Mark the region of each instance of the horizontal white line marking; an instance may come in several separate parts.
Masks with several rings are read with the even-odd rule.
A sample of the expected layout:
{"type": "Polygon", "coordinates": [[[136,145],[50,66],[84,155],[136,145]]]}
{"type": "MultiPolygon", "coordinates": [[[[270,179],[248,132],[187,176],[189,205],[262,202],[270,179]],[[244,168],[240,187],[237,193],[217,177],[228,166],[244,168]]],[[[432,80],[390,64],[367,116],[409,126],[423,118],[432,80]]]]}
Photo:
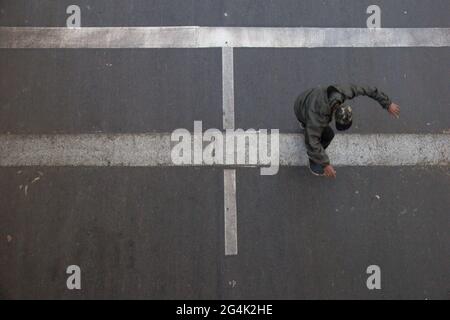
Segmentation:
{"type": "MultiPolygon", "coordinates": [[[[171,149],[176,143],[171,141],[171,134],[91,134],[69,135],[0,135],[0,166],[174,166],[171,160],[171,149]]],[[[450,134],[371,134],[367,135],[353,134],[341,134],[336,136],[332,143],[327,151],[333,164],[337,166],[378,166],[437,165],[450,165],[450,134]]],[[[280,134],[280,166],[306,166],[307,160],[303,135],[299,134],[280,134]]],[[[211,166],[222,167],[242,167],[249,166],[244,164],[232,165],[216,165],[211,166]]],[[[262,166],[258,159],[256,167],[262,166]]]]}
{"type": "Polygon", "coordinates": [[[0,48],[197,48],[220,47],[290,47],[295,48],[312,47],[450,47],[450,28],[381,28],[377,29],[361,28],[295,28],[251,27],[211,27],[181,26],[179,27],[93,27],[71,28],[27,27],[0,27],[0,48]]]}

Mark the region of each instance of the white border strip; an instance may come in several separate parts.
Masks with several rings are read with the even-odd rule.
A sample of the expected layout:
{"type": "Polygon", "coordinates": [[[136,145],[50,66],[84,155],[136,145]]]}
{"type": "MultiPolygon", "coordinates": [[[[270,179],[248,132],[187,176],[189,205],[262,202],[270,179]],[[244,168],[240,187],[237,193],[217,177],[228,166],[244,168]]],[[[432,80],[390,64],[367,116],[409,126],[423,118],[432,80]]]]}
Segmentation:
{"type": "Polygon", "coordinates": [[[182,26],[178,27],[93,27],[71,28],[27,27],[0,27],[0,48],[197,48],[220,47],[271,47],[275,48],[350,47],[446,47],[450,46],[450,28],[381,28],[377,29],[361,28],[289,28],[257,27],[211,27],[182,26]]]}
{"type": "MultiPolygon", "coordinates": [[[[171,142],[169,134],[91,134],[69,135],[0,135],[0,167],[17,166],[120,166],[143,167],[175,166],[171,160],[171,149],[175,142],[171,142]]],[[[327,151],[333,164],[337,166],[398,166],[421,165],[450,165],[450,134],[342,134],[336,136],[327,151]]],[[[307,160],[303,134],[280,134],[280,166],[303,166],[307,164],[307,160]]],[[[249,165],[242,164],[233,166],[219,165],[212,166],[228,168],[246,167],[249,165]]],[[[259,162],[255,167],[263,166],[259,162]]],[[[204,164],[200,166],[209,166],[204,164]]]]}

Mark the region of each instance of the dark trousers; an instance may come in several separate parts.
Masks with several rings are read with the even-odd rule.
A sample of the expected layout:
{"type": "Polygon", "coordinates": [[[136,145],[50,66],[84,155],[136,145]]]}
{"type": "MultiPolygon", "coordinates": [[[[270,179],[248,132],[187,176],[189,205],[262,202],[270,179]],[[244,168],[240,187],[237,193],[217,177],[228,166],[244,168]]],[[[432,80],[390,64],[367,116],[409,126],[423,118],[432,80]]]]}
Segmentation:
{"type": "Polygon", "coordinates": [[[333,129],[329,126],[327,126],[322,133],[321,137],[320,142],[324,149],[326,149],[329,145],[333,139],[335,135],[333,129]]]}
{"type": "MultiPolygon", "coordinates": [[[[335,135],[334,131],[333,130],[330,126],[326,126],[328,127],[325,127],[322,133],[320,140],[320,142],[323,148],[325,149],[329,146],[333,139],[335,135]]],[[[306,126],[302,121],[301,124],[304,129],[306,126]]]]}

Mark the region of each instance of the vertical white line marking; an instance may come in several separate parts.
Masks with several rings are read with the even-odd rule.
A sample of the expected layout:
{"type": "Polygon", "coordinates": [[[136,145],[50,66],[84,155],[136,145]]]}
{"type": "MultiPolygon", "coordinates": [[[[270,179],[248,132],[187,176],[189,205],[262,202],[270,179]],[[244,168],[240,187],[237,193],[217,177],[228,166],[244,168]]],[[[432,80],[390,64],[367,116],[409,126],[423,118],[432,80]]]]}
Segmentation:
{"type": "Polygon", "coordinates": [[[223,47],[222,50],[222,68],[223,102],[223,129],[234,129],[235,125],[234,112],[234,70],[233,47],[223,47]]]}
{"type": "Polygon", "coordinates": [[[232,169],[224,169],[224,205],[225,227],[225,255],[237,255],[238,251],[237,242],[237,214],[236,191],[236,170],[232,169]]]}
{"type": "MultiPolygon", "coordinates": [[[[225,242],[225,255],[237,255],[238,250],[237,245],[237,214],[236,191],[236,171],[233,169],[224,169],[224,202],[225,242]]],[[[235,124],[234,105],[234,72],[233,49],[232,47],[222,47],[222,77],[223,99],[223,129],[234,129],[235,124]]]]}

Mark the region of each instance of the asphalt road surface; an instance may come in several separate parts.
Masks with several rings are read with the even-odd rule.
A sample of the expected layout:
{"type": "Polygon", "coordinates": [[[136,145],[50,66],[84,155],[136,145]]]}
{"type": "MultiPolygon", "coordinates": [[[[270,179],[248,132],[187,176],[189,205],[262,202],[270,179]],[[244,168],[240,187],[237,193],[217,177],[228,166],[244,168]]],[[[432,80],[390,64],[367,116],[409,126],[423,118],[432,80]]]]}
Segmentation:
{"type": "MultiPolygon", "coordinates": [[[[223,167],[0,166],[0,299],[398,299],[450,299],[450,168],[448,164],[427,166],[418,163],[412,166],[338,166],[336,180],[317,179],[304,166],[282,166],[276,176],[261,176],[258,168],[238,167],[236,173],[237,254],[225,255],[224,193],[227,194],[223,167]],[[81,290],[68,290],[66,268],[72,264],[81,267],[81,290]],[[381,267],[381,289],[368,290],[366,267],[373,265],[381,267]]],[[[178,128],[193,129],[195,119],[203,121],[203,127],[223,129],[222,48],[162,48],[158,49],[110,48],[17,49],[1,48],[0,53],[0,135],[109,134],[169,133],[178,128]]],[[[343,82],[368,83],[378,86],[403,108],[399,121],[391,118],[372,100],[360,97],[351,102],[355,114],[354,125],[348,134],[448,134],[450,129],[449,46],[438,47],[294,48],[234,48],[234,113],[235,128],[278,129],[284,134],[301,133],[293,113],[293,101],[300,92],[313,86],[343,82]]],[[[83,27],[184,26],[365,28],[369,1],[219,0],[215,1],[79,0],[83,27]]],[[[450,28],[450,1],[376,1],[382,11],[382,28],[450,28]]],[[[66,27],[66,9],[74,1],[4,0],[0,2],[0,27],[66,27]]]]}

